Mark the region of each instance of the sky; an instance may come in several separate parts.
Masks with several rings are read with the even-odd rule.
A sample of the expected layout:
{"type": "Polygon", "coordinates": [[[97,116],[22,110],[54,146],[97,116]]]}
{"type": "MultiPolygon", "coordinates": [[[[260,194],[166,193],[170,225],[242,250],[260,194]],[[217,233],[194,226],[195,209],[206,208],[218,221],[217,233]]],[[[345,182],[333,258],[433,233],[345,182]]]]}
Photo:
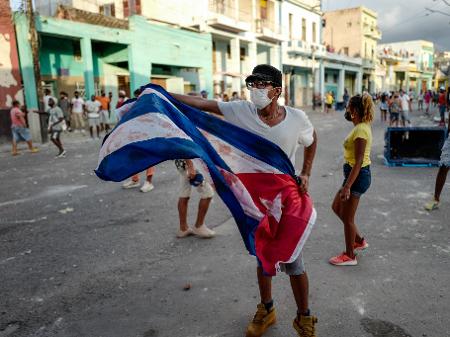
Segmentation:
{"type": "MultiPolygon", "coordinates": [[[[323,11],[345,8],[357,7],[362,5],[378,12],[378,24],[382,32],[382,43],[423,39],[435,43],[435,48],[441,51],[445,50],[450,51],[450,7],[442,0],[323,0],[323,11]],[[434,10],[438,10],[449,14],[446,16],[438,13],[428,14],[426,7],[434,10]]],[[[445,1],[450,4],[449,0],[445,1]]]]}

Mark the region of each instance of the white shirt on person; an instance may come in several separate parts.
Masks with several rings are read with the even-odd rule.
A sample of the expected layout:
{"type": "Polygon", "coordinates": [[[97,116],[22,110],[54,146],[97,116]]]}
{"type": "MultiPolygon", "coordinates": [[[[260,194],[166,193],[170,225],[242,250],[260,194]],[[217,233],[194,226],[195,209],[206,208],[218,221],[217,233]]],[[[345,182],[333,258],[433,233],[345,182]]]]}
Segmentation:
{"type": "Polygon", "coordinates": [[[72,107],[72,112],[77,113],[83,113],[83,108],[85,103],[83,98],[79,97],[78,98],[74,97],[71,101],[72,107]]]}
{"type": "Polygon", "coordinates": [[[94,101],[90,100],[85,102],[85,107],[88,114],[88,118],[98,118],[100,117],[99,112],[101,105],[101,104],[99,101],[95,100],[94,101]]]}
{"type": "Polygon", "coordinates": [[[400,96],[402,110],[405,111],[409,111],[409,103],[410,99],[408,95],[404,94],[405,95],[400,96]]]}
{"type": "Polygon", "coordinates": [[[233,102],[219,102],[218,105],[220,110],[224,116],[225,120],[232,124],[247,130],[264,138],[279,146],[286,154],[289,158],[295,167],[295,157],[296,151],[300,144],[306,147],[310,146],[314,140],[313,134],[315,129],[304,111],[290,107],[285,106],[286,114],[285,119],[275,126],[270,126],[263,122],[258,115],[256,106],[252,102],[246,101],[235,101],[233,102]]]}

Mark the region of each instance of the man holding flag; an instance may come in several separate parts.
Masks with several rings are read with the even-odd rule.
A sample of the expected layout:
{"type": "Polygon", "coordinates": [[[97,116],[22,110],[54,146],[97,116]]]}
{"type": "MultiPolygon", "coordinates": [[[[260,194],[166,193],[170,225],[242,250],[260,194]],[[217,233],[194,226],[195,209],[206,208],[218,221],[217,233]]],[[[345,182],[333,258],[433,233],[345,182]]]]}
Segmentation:
{"type": "MultiPolygon", "coordinates": [[[[192,107],[223,116],[227,122],[249,131],[277,145],[288,157],[295,167],[295,155],[299,144],[304,146],[304,155],[303,166],[298,181],[300,194],[304,194],[308,192],[310,174],[317,144],[315,131],[306,114],[302,111],[291,107],[278,105],[278,100],[282,92],[282,73],[277,69],[269,65],[258,65],[253,70],[252,74],[246,80],[247,87],[250,91],[251,102],[246,101],[218,102],[214,100],[207,100],[200,97],[172,94],[174,98],[192,107]]],[[[290,281],[297,307],[297,315],[292,324],[300,337],[315,337],[315,324],[318,319],[310,314],[308,302],[308,280],[303,261],[301,252],[292,263],[280,263],[280,269],[290,276],[290,281]]],[[[271,276],[265,273],[258,258],[257,276],[261,299],[261,303],[257,305],[257,311],[253,319],[248,326],[246,337],[260,337],[276,320],[271,290],[271,276]]],[[[266,205],[268,209],[273,209],[276,202],[275,198],[272,202],[260,198],[262,203],[266,205]]]]}

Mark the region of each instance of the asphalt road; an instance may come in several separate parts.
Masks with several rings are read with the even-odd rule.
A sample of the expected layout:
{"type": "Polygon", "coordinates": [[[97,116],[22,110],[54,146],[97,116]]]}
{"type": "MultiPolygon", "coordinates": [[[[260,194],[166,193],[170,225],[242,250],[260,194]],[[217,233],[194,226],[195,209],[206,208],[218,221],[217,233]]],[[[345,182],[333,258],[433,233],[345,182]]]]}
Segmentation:
{"type": "MultiPolygon", "coordinates": [[[[201,337],[244,336],[246,325],[253,315],[258,301],[254,258],[248,255],[229,212],[217,196],[214,200],[206,222],[219,233],[215,239],[203,240],[192,237],[181,240],[175,238],[177,226],[177,173],[172,162],[157,166],[153,192],[144,194],[136,190],[123,190],[119,184],[102,182],[93,174],[100,142],[87,140],[78,135],[63,135],[68,153],[66,159],[53,159],[56,149],[50,144],[42,146],[40,153],[11,157],[6,146],[0,149],[0,336],[123,337],[201,337]],[[183,289],[189,283],[190,290],[183,289]]],[[[328,258],[344,250],[343,228],[330,209],[331,202],[342,181],[342,142],[351,125],[345,122],[341,112],[328,115],[317,112],[309,114],[318,131],[319,147],[310,189],[318,212],[318,220],[303,253],[310,279],[311,311],[320,318],[317,327],[318,336],[353,337],[449,337],[450,330],[450,183],[445,187],[441,209],[430,214],[423,210],[423,204],[430,198],[437,168],[390,168],[383,165],[383,128],[378,121],[374,124],[373,171],[372,187],[362,200],[356,221],[371,247],[359,256],[359,266],[339,268],[327,264],[328,258]]],[[[265,336],[296,336],[291,324],[296,311],[287,276],[281,275],[274,279],[274,298],[279,321],[265,336]]],[[[198,197],[194,196],[190,206],[190,218],[194,219],[198,197]]]]}

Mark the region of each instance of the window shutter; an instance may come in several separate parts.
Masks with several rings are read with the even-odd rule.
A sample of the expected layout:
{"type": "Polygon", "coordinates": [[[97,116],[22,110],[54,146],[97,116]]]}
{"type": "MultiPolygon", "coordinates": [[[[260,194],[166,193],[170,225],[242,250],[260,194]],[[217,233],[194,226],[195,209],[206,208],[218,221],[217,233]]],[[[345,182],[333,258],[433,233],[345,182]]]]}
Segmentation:
{"type": "Polygon", "coordinates": [[[129,8],[129,4],[128,0],[123,0],[123,9],[124,17],[128,17],[130,13],[129,8]]]}
{"type": "Polygon", "coordinates": [[[141,15],[141,1],[139,0],[135,0],[135,14],[140,15],[141,15]]]}
{"type": "Polygon", "coordinates": [[[111,5],[111,16],[114,17],[115,17],[115,5],[113,2],[111,5]]]}

